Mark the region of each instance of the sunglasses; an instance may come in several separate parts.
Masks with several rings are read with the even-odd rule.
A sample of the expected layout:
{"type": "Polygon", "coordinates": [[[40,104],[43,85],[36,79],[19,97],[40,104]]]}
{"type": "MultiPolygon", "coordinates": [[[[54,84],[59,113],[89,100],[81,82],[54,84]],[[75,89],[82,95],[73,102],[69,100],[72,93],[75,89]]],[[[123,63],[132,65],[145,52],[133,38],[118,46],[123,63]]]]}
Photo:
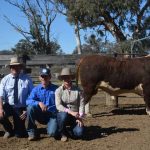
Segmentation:
{"type": "Polygon", "coordinates": [[[65,75],[61,78],[64,80],[68,80],[72,79],[72,77],[67,75],[65,77],[65,75]]]}

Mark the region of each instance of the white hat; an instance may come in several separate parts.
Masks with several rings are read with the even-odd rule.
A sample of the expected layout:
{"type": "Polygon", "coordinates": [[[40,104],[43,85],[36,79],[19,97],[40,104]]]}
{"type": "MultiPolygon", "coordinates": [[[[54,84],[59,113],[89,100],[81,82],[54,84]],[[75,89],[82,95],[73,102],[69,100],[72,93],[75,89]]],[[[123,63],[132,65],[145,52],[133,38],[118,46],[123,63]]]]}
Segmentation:
{"type": "Polygon", "coordinates": [[[11,58],[9,66],[18,65],[23,65],[23,63],[18,57],[14,57],[12,58],[11,58]]]}
{"type": "Polygon", "coordinates": [[[61,73],[58,77],[59,80],[63,80],[64,77],[69,76],[73,79],[75,78],[75,74],[72,73],[70,68],[65,67],[65,68],[62,69],[61,73]]]}

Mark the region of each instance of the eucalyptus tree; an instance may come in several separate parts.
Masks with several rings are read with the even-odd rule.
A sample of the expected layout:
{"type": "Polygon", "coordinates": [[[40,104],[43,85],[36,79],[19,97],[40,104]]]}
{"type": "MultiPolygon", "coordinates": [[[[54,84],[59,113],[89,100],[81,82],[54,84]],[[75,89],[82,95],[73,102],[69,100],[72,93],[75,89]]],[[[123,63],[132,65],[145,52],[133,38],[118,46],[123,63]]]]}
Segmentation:
{"type": "MultiPolygon", "coordinates": [[[[12,26],[13,26],[15,30],[22,34],[25,39],[32,44],[37,54],[47,54],[58,53],[51,49],[54,47],[54,43],[56,42],[56,45],[58,45],[57,41],[53,37],[51,31],[51,26],[55,19],[57,14],[57,12],[54,7],[50,0],[46,0],[4,0],[7,2],[17,8],[23,14],[26,19],[29,26],[28,30],[24,27],[20,25],[16,24],[11,21],[9,17],[5,16],[6,21],[12,26]]],[[[56,47],[60,49],[60,46],[57,46],[56,47]]]]}
{"type": "Polygon", "coordinates": [[[113,36],[116,41],[116,42],[120,42],[133,38],[132,35],[136,32],[135,27],[138,28],[138,34],[141,35],[137,38],[147,37],[150,33],[150,0],[112,0],[114,1],[106,0],[57,0],[58,3],[62,5],[67,9],[67,14],[68,20],[71,24],[72,23],[76,20],[78,21],[80,28],[85,29],[89,28],[95,30],[101,36],[105,36],[105,37],[110,34],[113,36]]]}
{"type": "MultiPolygon", "coordinates": [[[[80,28],[81,30],[80,25],[77,19],[75,19],[71,22],[70,23],[73,27],[74,25],[74,31],[77,45],[76,48],[75,52],[76,50],[75,54],[77,51],[77,54],[81,54],[82,50],[82,48],[80,36],[80,28]]],[[[67,17],[67,21],[69,22],[68,17],[68,9],[65,5],[64,6],[62,2],[58,0],[54,0],[54,3],[53,3],[55,6],[58,12],[59,13],[67,17]]]]}
{"type": "Polygon", "coordinates": [[[26,40],[24,39],[20,39],[22,40],[18,40],[20,41],[14,46],[15,47],[10,50],[15,54],[19,56],[26,55],[35,55],[36,53],[36,51],[34,51],[34,48],[32,44],[26,40]]]}

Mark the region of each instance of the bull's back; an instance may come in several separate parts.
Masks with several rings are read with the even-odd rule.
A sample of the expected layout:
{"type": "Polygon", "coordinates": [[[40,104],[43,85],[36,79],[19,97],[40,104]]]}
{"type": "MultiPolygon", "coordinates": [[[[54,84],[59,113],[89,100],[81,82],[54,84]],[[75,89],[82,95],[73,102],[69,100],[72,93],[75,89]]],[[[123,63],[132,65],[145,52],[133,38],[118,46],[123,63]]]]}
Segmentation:
{"type": "Polygon", "coordinates": [[[80,63],[80,68],[79,72],[82,86],[86,86],[90,84],[97,84],[101,82],[102,81],[109,83],[110,86],[114,88],[128,89],[132,89],[136,86],[140,84],[143,80],[143,75],[144,77],[147,73],[145,70],[144,61],[141,59],[128,59],[118,60],[115,58],[104,56],[96,55],[92,55],[94,56],[88,56],[84,58],[83,59],[81,65],[80,63]]]}

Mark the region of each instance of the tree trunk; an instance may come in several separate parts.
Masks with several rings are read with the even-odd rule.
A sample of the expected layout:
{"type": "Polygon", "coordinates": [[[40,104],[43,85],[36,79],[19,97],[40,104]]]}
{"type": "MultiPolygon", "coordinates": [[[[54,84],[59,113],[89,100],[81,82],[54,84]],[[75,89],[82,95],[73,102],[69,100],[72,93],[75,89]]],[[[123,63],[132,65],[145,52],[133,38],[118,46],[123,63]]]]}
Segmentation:
{"type": "Polygon", "coordinates": [[[79,30],[78,23],[75,23],[75,34],[77,45],[78,54],[81,54],[81,43],[79,30]]]}

